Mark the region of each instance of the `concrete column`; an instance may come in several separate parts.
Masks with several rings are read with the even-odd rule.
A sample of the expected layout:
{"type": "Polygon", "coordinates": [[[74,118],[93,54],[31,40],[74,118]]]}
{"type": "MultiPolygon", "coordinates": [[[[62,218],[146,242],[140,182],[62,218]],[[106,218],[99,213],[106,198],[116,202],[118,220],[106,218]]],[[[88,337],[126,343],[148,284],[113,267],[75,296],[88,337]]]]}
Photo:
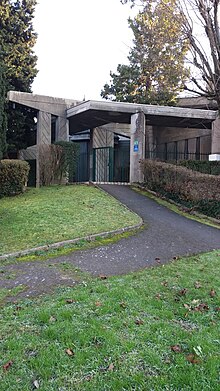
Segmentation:
{"type": "Polygon", "coordinates": [[[40,187],[40,173],[39,154],[39,149],[40,145],[51,144],[51,114],[46,112],[39,111],[38,113],[37,124],[37,143],[36,164],[36,187],[40,187]]]}
{"type": "Polygon", "coordinates": [[[92,181],[93,181],[93,136],[94,130],[92,129],[90,129],[90,135],[89,152],[89,180],[92,181]]]}
{"type": "Polygon", "coordinates": [[[144,178],[140,168],[140,160],[145,158],[145,115],[142,111],[138,113],[134,114],[131,117],[131,132],[130,155],[130,182],[142,182],[144,178]]]}
{"type": "Polygon", "coordinates": [[[146,137],[145,135],[146,141],[146,158],[152,158],[154,153],[154,131],[153,126],[148,126],[150,125],[146,126],[146,137]]]}
{"type": "Polygon", "coordinates": [[[40,111],[38,112],[37,125],[37,145],[42,144],[50,144],[51,142],[51,115],[52,114],[40,111]]]}
{"type": "Polygon", "coordinates": [[[67,118],[61,117],[57,117],[56,120],[56,141],[69,141],[69,122],[67,118]]]}
{"type": "Polygon", "coordinates": [[[212,131],[211,148],[211,154],[220,154],[220,117],[218,117],[212,124],[212,131]]]}

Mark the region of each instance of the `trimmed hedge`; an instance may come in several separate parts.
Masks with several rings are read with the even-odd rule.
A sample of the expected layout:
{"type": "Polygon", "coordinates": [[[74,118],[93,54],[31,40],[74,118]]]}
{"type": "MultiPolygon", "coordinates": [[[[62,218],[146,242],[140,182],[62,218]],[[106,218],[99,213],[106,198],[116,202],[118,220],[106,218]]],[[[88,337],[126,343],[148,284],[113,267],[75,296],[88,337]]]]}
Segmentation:
{"type": "Polygon", "coordinates": [[[190,207],[210,216],[220,218],[220,176],[209,175],[200,173],[183,167],[168,163],[148,159],[141,161],[141,168],[145,178],[144,183],[148,189],[161,193],[165,196],[181,203],[186,206],[190,207]]]}
{"type": "Polygon", "coordinates": [[[28,175],[30,167],[26,161],[18,160],[1,160],[0,163],[0,197],[9,196],[19,194],[23,192],[28,179],[28,175]]]}
{"type": "Polygon", "coordinates": [[[194,171],[197,171],[201,173],[213,175],[220,175],[220,161],[211,161],[203,160],[205,161],[193,160],[185,160],[181,161],[178,161],[177,165],[183,166],[194,171]]]}

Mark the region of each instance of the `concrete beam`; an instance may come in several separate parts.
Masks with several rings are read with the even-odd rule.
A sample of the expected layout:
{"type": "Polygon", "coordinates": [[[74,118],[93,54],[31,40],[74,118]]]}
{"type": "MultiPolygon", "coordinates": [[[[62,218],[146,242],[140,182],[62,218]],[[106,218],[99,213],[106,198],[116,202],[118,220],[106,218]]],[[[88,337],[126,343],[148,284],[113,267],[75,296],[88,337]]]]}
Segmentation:
{"type": "Polygon", "coordinates": [[[75,100],[70,100],[59,98],[28,93],[13,91],[8,91],[8,100],[15,103],[35,109],[40,111],[49,113],[58,116],[62,116],[66,118],[66,110],[71,107],[80,103],[79,101],[75,100]]]}
{"type": "Polygon", "coordinates": [[[130,124],[108,123],[110,124],[102,125],[101,127],[106,130],[117,134],[122,136],[129,137],[130,137],[130,124]]]}
{"type": "Polygon", "coordinates": [[[185,107],[197,109],[197,108],[204,109],[217,110],[218,108],[217,103],[215,100],[206,98],[206,97],[199,96],[197,97],[187,97],[179,98],[177,105],[179,107],[185,107]]]}
{"type": "Polygon", "coordinates": [[[133,114],[131,118],[131,131],[130,154],[130,183],[139,182],[143,182],[144,178],[140,166],[140,160],[145,158],[145,114],[142,112],[138,112],[140,113],[133,114]]]}
{"type": "Polygon", "coordinates": [[[207,129],[201,129],[187,128],[183,129],[183,128],[168,127],[164,127],[160,126],[162,127],[154,127],[157,141],[157,144],[161,144],[169,142],[179,141],[198,137],[202,137],[206,136],[211,135],[211,130],[207,129]]]}
{"type": "Polygon", "coordinates": [[[112,112],[117,112],[133,114],[140,112],[142,112],[147,115],[160,116],[174,117],[183,118],[202,119],[207,120],[215,120],[217,115],[217,111],[196,109],[177,107],[166,106],[150,105],[127,103],[121,102],[87,101],[67,110],[67,119],[75,115],[85,112],[89,110],[94,110],[112,112]]]}

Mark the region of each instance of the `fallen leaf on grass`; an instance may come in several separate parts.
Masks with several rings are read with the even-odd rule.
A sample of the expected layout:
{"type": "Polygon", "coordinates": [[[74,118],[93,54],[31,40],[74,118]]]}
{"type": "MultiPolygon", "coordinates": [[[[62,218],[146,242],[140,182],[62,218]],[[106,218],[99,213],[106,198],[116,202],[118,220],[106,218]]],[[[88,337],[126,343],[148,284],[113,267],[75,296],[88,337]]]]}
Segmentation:
{"type": "Polygon", "coordinates": [[[195,311],[199,312],[198,311],[202,312],[203,311],[207,311],[209,310],[209,306],[205,303],[200,303],[200,304],[195,307],[194,306],[194,311],[195,311]]]}
{"type": "Polygon", "coordinates": [[[103,274],[99,275],[99,278],[103,280],[107,279],[107,276],[105,275],[101,275],[103,274]]]}
{"type": "Polygon", "coordinates": [[[160,300],[162,296],[161,297],[161,293],[160,295],[159,293],[155,295],[155,298],[159,300],[160,300]]]}
{"type": "Polygon", "coordinates": [[[123,301],[121,302],[120,303],[120,307],[125,309],[127,306],[125,302],[123,301]]]}
{"type": "Polygon", "coordinates": [[[188,289],[185,288],[181,289],[178,293],[178,295],[183,296],[185,296],[187,292],[187,290],[188,289]]]}
{"type": "Polygon", "coordinates": [[[136,325],[143,325],[144,324],[143,320],[139,319],[136,319],[135,322],[136,325]]]}
{"type": "Polygon", "coordinates": [[[66,303],[69,304],[75,303],[75,300],[71,299],[66,299],[66,303]]]}
{"type": "Polygon", "coordinates": [[[100,301],[96,301],[98,302],[95,302],[95,306],[98,307],[102,306],[102,303],[100,301]]]}
{"type": "Polygon", "coordinates": [[[5,364],[3,366],[4,371],[6,371],[12,366],[13,362],[14,361],[9,360],[11,361],[9,361],[5,364]]]}
{"type": "Polygon", "coordinates": [[[39,389],[40,387],[39,383],[36,379],[34,382],[33,380],[33,385],[35,389],[39,389]]]}
{"type": "Polygon", "coordinates": [[[26,353],[28,357],[36,357],[38,353],[38,351],[36,350],[28,350],[26,353]]]}
{"type": "Polygon", "coordinates": [[[201,288],[202,286],[200,282],[198,281],[197,280],[194,284],[194,287],[197,289],[201,288]]]}
{"type": "Polygon", "coordinates": [[[69,356],[73,356],[74,354],[73,350],[69,348],[65,350],[66,354],[69,356]]]}
{"type": "Polygon", "coordinates": [[[100,367],[100,371],[103,372],[107,372],[108,371],[112,372],[114,369],[114,365],[112,362],[110,365],[106,367],[107,366],[100,367]]]}
{"type": "Polygon", "coordinates": [[[55,317],[51,316],[49,319],[50,324],[51,323],[56,322],[57,319],[55,317]]]}
{"type": "Polygon", "coordinates": [[[200,300],[198,299],[193,299],[192,302],[192,304],[198,304],[200,300]]]}
{"type": "Polygon", "coordinates": [[[184,308],[185,308],[189,310],[191,310],[191,306],[185,303],[183,304],[184,308]]]}
{"type": "Polygon", "coordinates": [[[216,307],[215,310],[216,311],[220,311],[220,307],[216,307]]]}
{"type": "Polygon", "coordinates": [[[192,349],[195,351],[196,356],[201,357],[203,356],[203,354],[201,346],[197,346],[192,349]]]}
{"type": "Polygon", "coordinates": [[[92,342],[96,347],[101,347],[103,345],[103,341],[100,339],[96,337],[95,337],[92,342]]]}
{"type": "Polygon", "coordinates": [[[197,355],[195,354],[190,354],[186,356],[186,360],[191,363],[193,364],[197,364],[201,363],[201,361],[197,355]]]}
{"type": "Polygon", "coordinates": [[[84,377],[84,380],[89,382],[90,381],[93,379],[93,375],[88,375],[84,377]]]}
{"type": "Polygon", "coordinates": [[[216,293],[214,289],[211,289],[210,292],[210,297],[215,297],[216,293]]]}
{"type": "Polygon", "coordinates": [[[107,370],[109,371],[113,371],[114,369],[114,365],[115,364],[111,363],[108,368],[107,370]]]}
{"type": "Polygon", "coordinates": [[[163,360],[165,364],[171,364],[171,362],[172,362],[170,357],[166,356],[163,360]]]}
{"type": "Polygon", "coordinates": [[[168,285],[168,281],[164,281],[160,283],[162,284],[161,285],[165,286],[166,288],[168,285]]]}
{"type": "Polygon", "coordinates": [[[170,346],[171,350],[176,353],[181,353],[182,351],[181,347],[178,345],[174,345],[170,346]]]}

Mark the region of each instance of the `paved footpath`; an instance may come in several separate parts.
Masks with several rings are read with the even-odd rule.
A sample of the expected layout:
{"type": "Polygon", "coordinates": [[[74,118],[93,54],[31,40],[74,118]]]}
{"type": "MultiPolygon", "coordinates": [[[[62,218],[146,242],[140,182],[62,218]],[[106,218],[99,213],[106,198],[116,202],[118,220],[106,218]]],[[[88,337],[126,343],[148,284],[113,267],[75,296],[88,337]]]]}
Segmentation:
{"type": "Polygon", "coordinates": [[[178,256],[184,256],[209,251],[216,249],[220,249],[220,230],[197,222],[186,218],[173,212],[165,207],[158,204],[154,201],[132,190],[128,186],[106,185],[102,185],[101,188],[116,198],[135,212],[141,216],[147,228],[128,238],[125,238],[114,244],[83,251],[78,251],[68,255],[39,262],[23,262],[2,267],[0,268],[5,272],[1,274],[0,283],[0,287],[4,287],[11,288],[23,284],[27,286],[26,292],[19,295],[22,296],[34,296],[46,292],[50,292],[56,285],[73,285],[75,282],[71,277],[60,271],[57,265],[64,262],[72,264],[84,271],[88,272],[94,275],[104,274],[107,275],[116,275],[138,270],[145,267],[158,264],[158,258],[162,264],[178,256]],[[15,277],[7,280],[6,274],[15,273],[15,277]]]}

